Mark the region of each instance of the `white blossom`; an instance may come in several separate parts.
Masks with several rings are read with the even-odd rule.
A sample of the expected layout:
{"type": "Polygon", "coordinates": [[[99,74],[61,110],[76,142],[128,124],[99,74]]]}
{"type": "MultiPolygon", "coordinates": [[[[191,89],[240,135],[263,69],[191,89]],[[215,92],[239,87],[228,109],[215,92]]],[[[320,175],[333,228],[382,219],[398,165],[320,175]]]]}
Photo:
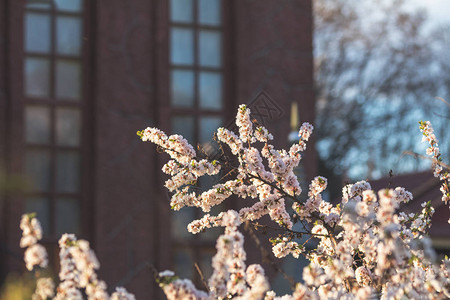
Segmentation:
{"type": "Polygon", "coordinates": [[[48,298],[54,297],[55,293],[54,291],[55,287],[53,280],[50,278],[39,278],[36,283],[36,289],[33,295],[32,296],[32,300],[45,300],[48,298]]]}

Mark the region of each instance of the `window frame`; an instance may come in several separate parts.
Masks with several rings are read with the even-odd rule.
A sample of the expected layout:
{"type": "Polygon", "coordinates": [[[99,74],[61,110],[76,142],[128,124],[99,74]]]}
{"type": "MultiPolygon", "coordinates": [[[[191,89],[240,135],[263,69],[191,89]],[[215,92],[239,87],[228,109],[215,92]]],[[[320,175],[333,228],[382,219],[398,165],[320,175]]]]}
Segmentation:
{"type": "MultiPolygon", "coordinates": [[[[231,2],[225,0],[221,0],[221,21],[219,25],[204,25],[198,23],[198,5],[199,0],[193,0],[193,19],[191,23],[175,22],[171,20],[171,9],[170,5],[171,1],[167,1],[167,22],[168,26],[167,35],[168,53],[167,60],[168,64],[167,83],[167,91],[168,103],[167,110],[163,110],[166,114],[167,118],[161,118],[161,126],[170,132],[177,133],[172,131],[171,124],[172,117],[193,117],[194,121],[193,138],[195,143],[194,148],[200,141],[200,121],[202,117],[221,117],[223,127],[233,118],[236,104],[232,96],[234,93],[231,74],[234,66],[231,62],[233,57],[233,43],[232,26],[233,22],[232,13],[233,6],[231,2]],[[192,107],[174,107],[172,104],[172,70],[188,70],[193,72],[194,76],[194,103],[192,107]],[[194,56],[192,65],[181,65],[172,63],[171,58],[171,32],[172,28],[179,28],[190,29],[194,31],[193,46],[193,52],[194,56]],[[199,79],[201,72],[213,72],[221,75],[222,82],[221,109],[206,109],[200,107],[200,88],[199,79]],[[220,32],[221,36],[221,63],[219,67],[200,66],[199,36],[200,30],[211,30],[220,32]]],[[[173,268],[175,265],[175,253],[179,251],[191,253],[192,262],[201,265],[202,261],[202,253],[216,253],[215,246],[217,240],[201,238],[199,235],[192,235],[190,239],[177,240],[172,236],[172,232],[170,227],[171,240],[170,245],[173,268]]],[[[194,276],[194,280],[197,284],[201,284],[199,275],[193,268],[191,271],[194,276]]],[[[200,209],[196,209],[195,218],[200,218],[203,214],[200,209]]],[[[223,204],[228,208],[229,204],[227,202],[223,204]]],[[[188,230],[185,228],[179,228],[179,230],[188,230]]],[[[175,217],[171,212],[171,218],[175,217]]]]}
{"type": "Polygon", "coordinates": [[[57,251],[53,251],[60,237],[56,235],[56,206],[57,198],[67,198],[74,199],[78,202],[79,212],[78,220],[79,224],[79,230],[78,234],[80,238],[86,238],[93,242],[94,235],[93,220],[94,211],[93,194],[93,183],[94,176],[92,172],[93,154],[94,113],[93,92],[90,84],[94,76],[92,66],[94,50],[92,40],[94,32],[94,23],[91,17],[95,7],[91,1],[83,0],[80,12],[57,11],[52,3],[50,9],[27,8],[25,2],[21,2],[20,18],[15,31],[19,32],[21,37],[17,47],[21,49],[17,56],[17,76],[23,83],[15,92],[21,100],[19,108],[21,117],[21,123],[18,130],[20,139],[20,150],[17,155],[17,159],[21,161],[21,173],[25,175],[25,154],[30,150],[45,150],[50,152],[50,190],[43,192],[27,192],[21,197],[22,201],[21,210],[25,212],[25,202],[27,197],[46,197],[49,202],[49,221],[50,232],[45,233],[42,242],[50,248],[51,256],[57,256],[57,251]],[[27,51],[25,43],[25,17],[27,12],[39,14],[48,14],[50,18],[50,51],[46,53],[27,51]],[[36,97],[25,94],[25,59],[28,57],[44,58],[49,60],[49,97],[36,97]],[[80,94],[78,99],[67,99],[56,96],[56,66],[57,60],[80,62],[80,94]],[[31,143],[26,141],[25,121],[25,109],[30,106],[44,107],[50,110],[50,141],[46,144],[31,143]],[[59,16],[66,17],[78,17],[81,24],[81,30],[80,53],[75,55],[57,54],[57,32],[56,23],[59,16]],[[77,153],[79,157],[79,189],[75,192],[62,192],[56,190],[56,176],[57,168],[56,164],[58,153],[68,153],[70,152],[77,153]],[[79,141],[78,145],[62,145],[56,143],[57,109],[74,109],[78,111],[80,116],[79,141]]]}

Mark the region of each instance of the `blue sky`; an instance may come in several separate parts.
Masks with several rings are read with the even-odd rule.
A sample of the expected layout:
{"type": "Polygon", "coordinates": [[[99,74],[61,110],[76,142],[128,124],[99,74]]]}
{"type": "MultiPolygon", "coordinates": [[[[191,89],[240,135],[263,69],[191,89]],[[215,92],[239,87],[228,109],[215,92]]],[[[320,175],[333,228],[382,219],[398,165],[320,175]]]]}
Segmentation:
{"type": "Polygon", "coordinates": [[[439,24],[441,23],[445,23],[450,22],[450,0],[416,0],[412,1],[414,2],[419,6],[426,8],[429,12],[429,16],[433,21],[439,24]]]}

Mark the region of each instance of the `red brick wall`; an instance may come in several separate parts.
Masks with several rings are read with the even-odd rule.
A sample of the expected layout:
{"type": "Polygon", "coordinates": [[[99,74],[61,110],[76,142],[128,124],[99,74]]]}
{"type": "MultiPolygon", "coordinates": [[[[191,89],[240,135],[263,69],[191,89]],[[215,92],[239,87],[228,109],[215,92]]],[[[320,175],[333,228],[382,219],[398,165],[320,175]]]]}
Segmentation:
{"type": "MultiPolygon", "coordinates": [[[[233,9],[235,22],[234,34],[235,40],[235,61],[236,95],[239,103],[245,103],[254,97],[259,91],[263,90],[275,101],[280,105],[284,113],[278,122],[270,122],[267,127],[274,133],[279,147],[285,147],[290,129],[289,125],[290,109],[291,102],[297,101],[300,113],[300,121],[314,123],[315,117],[315,104],[313,82],[312,25],[312,1],[291,1],[287,0],[279,1],[266,0],[260,1],[249,1],[236,1],[233,9]]],[[[303,162],[309,179],[316,175],[316,157],[313,139],[308,145],[308,149],[303,162]]]]}
{"type": "Polygon", "coordinates": [[[155,79],[153,71],[155,67],[153,57],[156,53],[153,38],[155,1],[130,1],[114,0],[112,1],[98,1],[96,7],[95,82],[95,200],[95,240],[95,249],[102,265],[100,274],[111,286],[122,285],[137,295],[137,299],[148,299],[154,292],[155,285],[149,265],[155,263],[158,241],[155,220],[156,187],[155,183],[155,151],[150,145],[141,143],[135,132],[155,123],[154,98],[155,79]]]}

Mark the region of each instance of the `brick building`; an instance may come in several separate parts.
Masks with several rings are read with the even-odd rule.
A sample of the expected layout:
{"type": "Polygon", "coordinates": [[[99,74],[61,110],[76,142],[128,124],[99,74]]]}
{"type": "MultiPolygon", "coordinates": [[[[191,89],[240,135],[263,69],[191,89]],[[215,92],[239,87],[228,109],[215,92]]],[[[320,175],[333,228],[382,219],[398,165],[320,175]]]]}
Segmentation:
{"type": "MultiPolygon", "coordinates": [[[[36,210],[45,230],[44,241],[53,257],[57,256],[54,245],[62,232],[74,232],[90,241],[102,265],[100,275],[110,286],[123,285],[140,299],[157,299],[160,292],[153,280],[150,264],[158,269],[175,268],[183,276],[193,275],[192,263],[197,262],[206,269],[214,252],[214,234],[191,238],[180,226],[199,212],[187,210],[174,214],[170,212],[167,193],[163,188],[164,179],[160,171],[161,164],[166,158],[156,152],[153,145],[141,143],[135,133],[148,126],[157,126],[168,132],[180,132],[193,143],[205,143],[212,135],[214,128],[232,121],[239,103],[249,103],[256,117],[274,133],[279,147],[286,146],[289,132],[289,112],[292,102],[298,102],[301,121],[314,122],[313,61],[312,52],[312,1],[236,0],[128,0],[0,0],[0,178],[8,178],[6,187],[0,193],[0,269],[2,278],[12,271],[23,270],[22,250],[18,248],[20,233],[18,226],[21,213],[36,210]]],[[[312,141],[304,159],[304,171],[310,179],[316,171],[316,158],[312,141]]]]}

